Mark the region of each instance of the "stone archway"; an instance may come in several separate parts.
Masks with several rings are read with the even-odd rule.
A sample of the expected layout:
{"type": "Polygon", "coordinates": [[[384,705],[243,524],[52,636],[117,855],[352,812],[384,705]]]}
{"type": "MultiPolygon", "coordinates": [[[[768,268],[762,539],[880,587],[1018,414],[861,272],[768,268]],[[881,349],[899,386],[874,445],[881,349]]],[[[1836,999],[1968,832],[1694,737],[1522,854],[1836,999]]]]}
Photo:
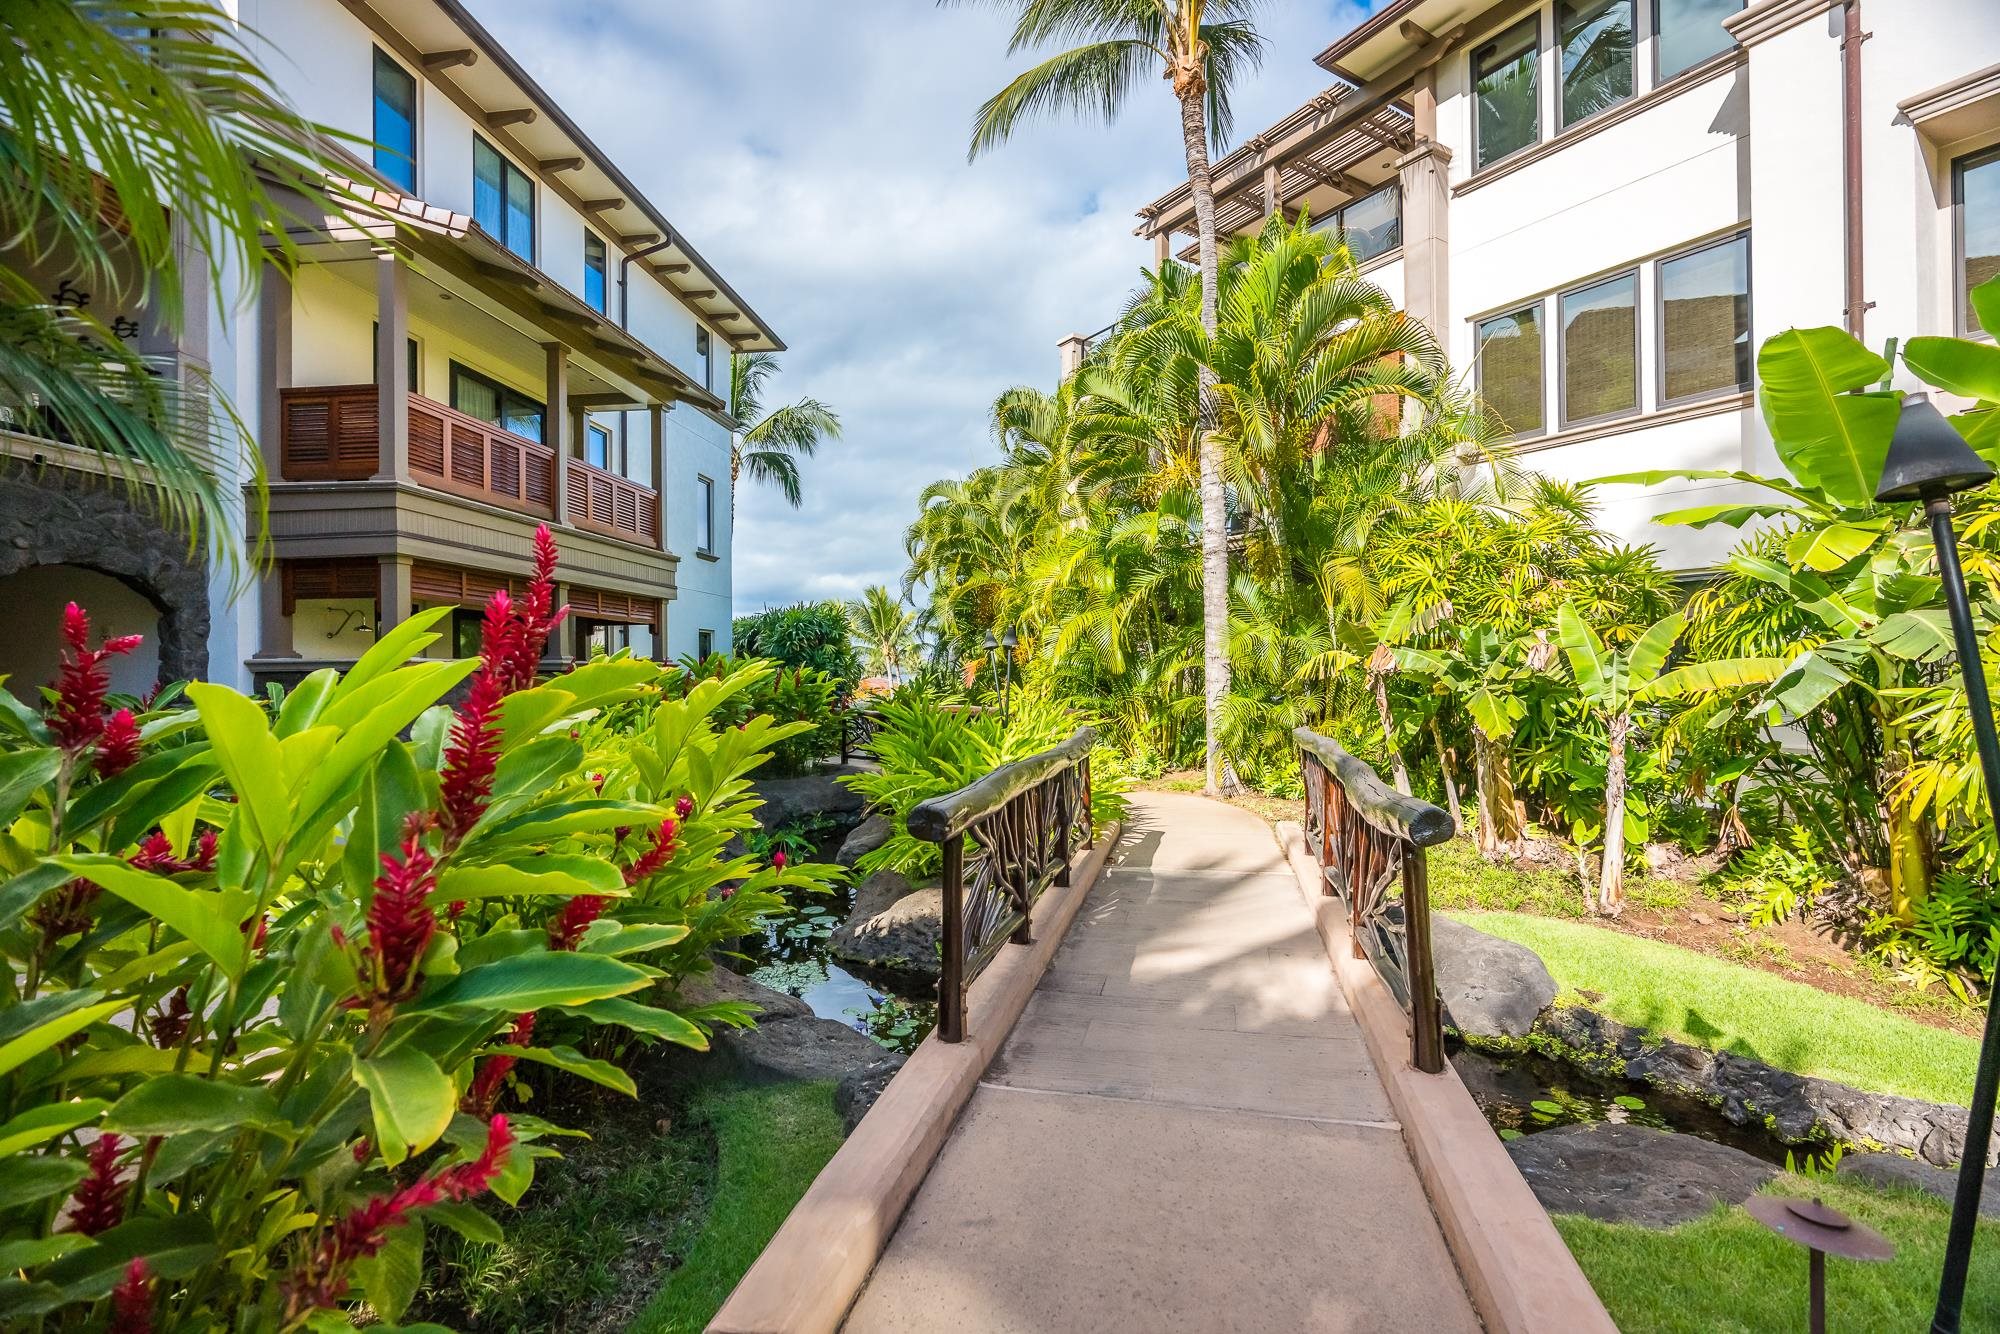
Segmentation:
{"type": "MultiPolygon", "coordinates": [[[[0,462],[0,578],[37,566],[67,565],[93,570],[121,581],[159,610],[158,658],[161,680],[202,680],[207,676],[210,617],[206,560],[200,549],[191,549],[187,537],[168,528],[119,482],[52,466],[38,468],[22,460],[0,462]]],[[[15,632],[33,632],[33,627],[8,627],[15,632]]]]}

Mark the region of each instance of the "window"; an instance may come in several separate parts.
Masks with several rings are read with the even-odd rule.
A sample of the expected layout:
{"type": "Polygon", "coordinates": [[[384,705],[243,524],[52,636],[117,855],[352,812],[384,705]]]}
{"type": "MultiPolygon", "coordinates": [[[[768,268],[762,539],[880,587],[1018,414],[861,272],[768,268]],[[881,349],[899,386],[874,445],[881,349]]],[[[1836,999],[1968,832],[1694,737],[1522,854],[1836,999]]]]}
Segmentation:
{"type": "Polygon", "coordinates": [[[1662,404],[1750,388],[1752,363],[1749,310],[1749,236],[1740,234],[1690,252],[1661,260],[1658,267],[1662,404]]]}
{"type": "Polygon", "coordinates": [[[1732,47],[1735,41],[1723,27],[1723,20],[1743,9],[1745,0],[1654,0],[1654,30],[1656,34],[1656,82],[1663,82],[1732,47]]]}
{"type": "Polygon", "coordinates": [[[715,547],[714,538],[714,481],[701,475],[698,479],[696,525],[696,545],[698,553],[713,555],[715,547]]]}
{"type": "Polygon", "coordinates": [[[709,629],[700,629],[697,633],[697,659],[706,659],[714,653],[714,631],[709,629]]]}
{"type": "Polygon", "coordinates": [[[1335,210],[1321,226],[1337,233],[1358,265],[1365,263],[1400,247],[1400,185],[1392,184],[1356,199],[1335,210]]]}
{"type": "MultiPolygon", "coordinates": [[[[408,391],[415,394],[421,391],[419,372],[420,359],[418,341],[411,336],[406,343],[408,391]]],[[[370,355],[371,383],[376,377],[376,371],[380,329],[378,320],[371,325],[371,351],[370,355]]]]}
{"type": "Polygon", "coordinates": [[[589,465],[609,470],[612,466],[612,436],[610,430],[593,423],[586,426],[585,460],[589,465]]]}
{"type": "Polygon", "coordinates": [[[1636,271],[1627,273],[1560,295],[1560,342],[1562,421],[1565,426],[1634,411],[1638,408],[1637,360],[1636,271]]]}
{"type": "Polygon", "coordinates": [[[453,408],[479,420],[495,424],[512,433],[539,442],[545,442],[545,405],[455,362],[451,365],[451,391],[453,408]]]}
{"type": "Polygon", "coordinates": [[[1531,16],[1474,50],[1472,60],[1475,101],[1475,169],[1484,168],[1536,142],[1540,136],[1540,106],[1538,82],[1539,23],[1531,16]]]}
{"type": "Polygon", "coordinates": [[[1561,124],[1571,126],[1632,96],[1635,90],[1634,48],[1636,19],[1635,0],[1561,0],[1557,8],[1561,49],[1561,124]]]}
{"type": "Polygon", "coordinates": [[[515,254],[532,263],[535,257],[534,232],[534,183],[530,177],[483,139],[474,136],[474,220],[515,254]]]}
{"type": "Polygon", "coordinates": [[[711,337],[709,331],[704,327],[697,325],[695,331],[695,353],[701,364],[703,384],[705,388],[713,388],[711,337]]]}
{"type": "Polygon", "coordinates": [[[1479,321],[1475,328],[1478,392],[1505,432],[1512,435],[1538,434],[1544,427],[1542,334],[1540,328],[1540,302],[1535,303],[1479,321]]]}
{"type": "Polygon", "coordinates": [[[583,293],[586,302],[601,313],[607,312],[606,253],[605,241],[587,229],[584,234],[584,270],[583,293]]]}
{"type": "Polygon", "coordinates": [[[386,178],[405,192],[415,192],[415,157],[416,81],[399,63],[378,48],[374,52],[373,95],[373,166],[386,178]]]}
{"type": "Polygon", "coordinates": [[[2000,275],[2000,149],[1961,160],[1954,167],[1954,193],[1959,271],[1959,295],[1962,328],[1969,333],[1983,332],[1968,297],[1972,289],[2000,275]]]}

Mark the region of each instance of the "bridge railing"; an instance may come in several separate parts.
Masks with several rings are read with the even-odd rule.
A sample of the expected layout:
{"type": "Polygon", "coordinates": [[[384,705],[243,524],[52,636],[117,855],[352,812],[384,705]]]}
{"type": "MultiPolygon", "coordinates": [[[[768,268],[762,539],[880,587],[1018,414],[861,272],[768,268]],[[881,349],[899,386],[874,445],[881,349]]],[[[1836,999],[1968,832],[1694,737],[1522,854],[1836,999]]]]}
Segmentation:
{"type": "Polygon", "coordinates": [[[966,787],[920,804],[905,819],[912,836],[941,845],[943,901],[938,1036],[953,1044],[964,1039],[966,992],[973,979],[1008,943],[1031,944],[1030,913],[1037,899],[1051,884],[1068,885],[1071,854],[1092,841],[1090,755],[1095,733],[1086,726],[1052,749],[996,769],[966,787]]]}
{"type": "Polygon", "coordinates": [[[1411,1017],[1413,1063],[1419,1070],[1436,1074],[1444,1068],[1441,1008],[1434,969],[1425,849],[1452,838],[1455,826],[1446,811],[1388,787],[1367,765],[1326,737],[1301,726],[1292,733],[1300,749],[1306,801],[1305,838],[1323,872],[1323,893],[1340,895],[1348,906],[1355,957],[1367,959],[1411,1017]]]}

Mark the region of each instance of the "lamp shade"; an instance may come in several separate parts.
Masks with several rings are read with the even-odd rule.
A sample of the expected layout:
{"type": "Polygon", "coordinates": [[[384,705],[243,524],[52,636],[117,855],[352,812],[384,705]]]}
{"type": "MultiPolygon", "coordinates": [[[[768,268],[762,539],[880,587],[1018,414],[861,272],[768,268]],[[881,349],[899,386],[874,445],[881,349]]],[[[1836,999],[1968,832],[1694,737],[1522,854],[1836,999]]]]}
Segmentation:
{"type": "Polygon", "coordinates": [[[1016,647],[1018,642],[1015,632],[1011,628],[1001,635],[1001,644],[1010,650],[1016,647]]]}
{"type": "Polygon", "coordinates": [[[1900,502],[1927,499],[1963,491],[1992,480],[1995,470],[1973,450],[1930,401],[1927,394],[1913,393],[1905,395],[1876,495],[1878,502],[1900,502]]]}
{"type": "Polygon", "coordinates": [[[983,640],[983,647],[990,652],[997,647],[998,643],[992,631],[988,630],[985,634],[983,640]]]}

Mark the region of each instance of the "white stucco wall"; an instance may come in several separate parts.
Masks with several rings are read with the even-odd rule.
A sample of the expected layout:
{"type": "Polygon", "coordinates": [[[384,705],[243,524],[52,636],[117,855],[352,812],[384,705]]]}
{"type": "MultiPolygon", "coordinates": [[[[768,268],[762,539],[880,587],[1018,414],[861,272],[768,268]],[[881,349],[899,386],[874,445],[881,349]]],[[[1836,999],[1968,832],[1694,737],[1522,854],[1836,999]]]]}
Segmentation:
{"type": "Polygon", "coordinates": [[[703,413],[681,405],[667,415],[665,512],[668,548],[680,558],[676,573],[677,594],[667,605],[667,656],[676,658],[696,652],[699,630],[712,630],[715,651],[727,651],[731,645],[731,556],[733,529],[729,487],[730,435],[726,428],[703,413]],[[714,560],[696,553],[698,479],[705,475],[715,482],[714,560]]]}

